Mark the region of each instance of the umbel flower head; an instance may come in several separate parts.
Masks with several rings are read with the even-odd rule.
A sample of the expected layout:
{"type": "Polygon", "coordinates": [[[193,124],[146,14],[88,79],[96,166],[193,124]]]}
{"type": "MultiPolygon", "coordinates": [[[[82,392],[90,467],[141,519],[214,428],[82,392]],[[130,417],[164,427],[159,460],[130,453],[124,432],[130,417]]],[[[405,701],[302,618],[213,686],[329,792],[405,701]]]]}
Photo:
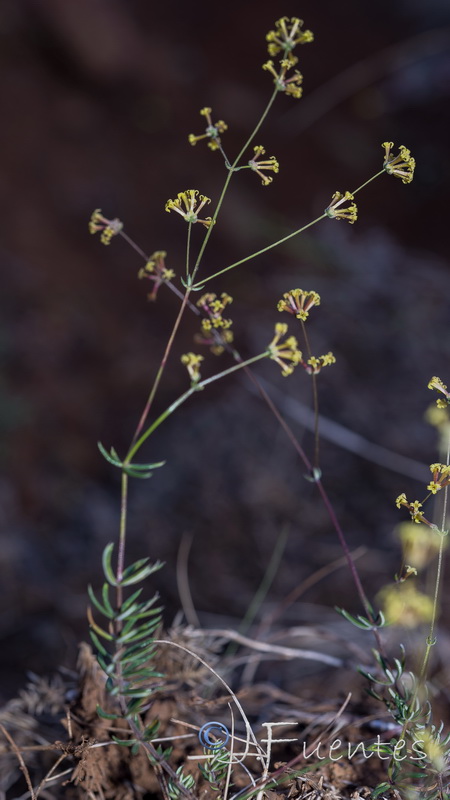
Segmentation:
{"type": "Polygon", "coordinates": [[[262,185],[268,185],[273,181],[273,177],[263,173],[266,171],[272,171],[275,173],[279,173],[279,164],[276,158],[273,156],[265,160],[259,160],[266,153],[265,149],[261,146],[255,146],[253,159],[248,162],[250,168],[258,174],[262,181],[262,185]]]}
{"type": "Polygon", "coordinates": [[[343,194],[339,192],[333,193],[332,201],[325,211],[326,215],[331,218],[344,219],[352,224],[356,221],[358,212],[356,204],[353,202],[354,198],[352,194],[348,191],[343,194]],[[342,205],[345,203],[351,203],[348,205],[342,205]]]}
{"type": "Polygon", "coordinates": [[[200,114],[206,118],[207,126],[204,134],[198,135],[190,134],[188,138],[190,144],[194,146],[199,141],[205,139],[209,139],[208,146],[212,151],[220,149],[221,141],[220,134],[227,130],[228,126],[222,119],[213,124],[211,116],[212,108],[206,107],[200,110],[200,114]]]}
{"type": "Polygon", "coordinates": [[[288,326],[284,323],[277,323],[275,326],[275,335],[268,347],[269,354],[270,358],[278,363],[281,368],[283,377],[292,374],[294,367],[302,361],[302,354],[297,345],[297,340],[293,335],[283,341],[279,341],[287,334],[288,326]]]}
{"type": "Polygon", "coordinates": [[[411,519],[416,523],[422,522],[430,526],[431,524],[424,516],[422,512],[422,503],[416,500],[411,502],[408,501],[404,492],[397,497],[395,502],[398,509],[403,507],[407,508],[411,516],[411,519]]]}
{"type": "Polygon", "coordinates": [[[109,245],[113,236],[119,234],[123,227],[123,223],[117,218],[110,220],[103,216],[100,209],[95,209],[91,216],[89,224],[89,230],[91,234],[94,234],[101,231],[100,241],[105,245],[109,245]]]}
{"type": "Polygon", "coordinates": [[[415,160],[408,149],[402,145],[399,149],[399,154],[396,156],[392,156],[391,151],[394,146],[394,142],[385,142],[381,145],[385,150],[385,156],[383,166],[386,172],[401,178],[404,184],[410,183],[413,179],[415,164],[415,160]]]}
{"type": "Polygon", "coordinates": [[[177,197],[174,201],[170,199],[166,202],[165,209],[168,213],[173,210],[180,214],[187,223],[194,223],[199,222],[209,228],[212,223],[212,218],[208,217],[204,219],[200,219],[198,215],[201,211],[204,205],[211,202],[210,198],[199,194],[198,190],[191,189],[178,193],[177,197]]]}
{"type": "Polygon", "coordinates": [[[215,293],[206,293],[199,298],[196,304],[207,316],[202,321],[202,331],[207,332],[213,329],[228,329],[232,324],[232,320],[223,318],[222,314],[226,307],[233,302],[233,298],[226,293],[222,293],[219,299],[215,293]]]}
{"type": "Polygon", "coordinates": [[[201,309],[206,316],[201,320],[201,333],[196,334],[194,338],[197,343],[209,346],[211,351],[215,355],[219,355],[224,352],[225,347],[233,341],[233,333],[230,329],[233,320],[223,318],[223,313],[225,309],[232,301],[232,297],[226,293],[222,293],[219,299],[215,293],[204,293],[196,303],[197,307],[201,309]]]}
{"type": "Polygon", "coordinates": [[[168,254],[164,251],[155,251],[150,257],[143,268],[140,269],[138,273],[138,278],[143,279],[145,278],[153,281],[154,285],[151,293],[147,295],[148,299],[153,301],[156,300],[157,292],[161,284],[173,280],[175,273],[172,269],[168,269],[165,265],[165,259],[168,254]]]}
{"type": "Polygon", "coordinates": [[[186,367],[188,371],[190,377],[193,384],[197,383],[200,379],[200,364],[205,358],[201,355],[190,352],[181,356],[181,361],[186,367]]]}
{"type": "Polygon", "coordinates": [[[430,470],[432,474],[432,479],[426,488],[434,495],[444,487],[450,485],[450,466],[439,463],[430,464],[430,470]]]}
{"type": "Polygon", "coordinates": [[[438,408],[445,409],[450,405],[450,393],[447,389],[447,387],[442,381],[439,377],[435,376],[428,382],[428,388],[432,390],[434,389],[441,393],[445,398],[440,397],[436,400],[436,404],[438,408]]]}
{"type": "Polygon", "coordinates": [[[278,302],[277,307],[280,312],[285,311],[295,315],[297,319],[304,321],[308,318],[310,309],[314,306],[320,305],[320,295],[314,291],[307,291],[299,289],[293,289],[283,295],[283,298],[278,302]]]}
{"type": "Polygon", "coordinates": [[[293,50],[296,45],[312,42],[314,38],[313,33],[309,30],[302,31],[304,23],[301,19],[294,17],[291,18],[283,17],[275,22],[275,30],[268,31],[266,38],[268,45],[268,52],[272,57],[276,56],[279,52],[287,53],[293,50]]]}
{"type": "Polygon", "coordinates": [[[288,53],[287,57],[280,61],[280,70],[278,73],[274,66],[274,62],[270,60],[263,64],[263,69],[268,71],[273,75],[275,84],[278,90],[297,99],[301,97],[303,92],[302,88],[303,76],[298,70],[294,70],[294,73],[288,77],[287,73],[298,63],[298,59],[291,53],[288,53]]]}
{"type": "Polygon", "coordinates": [[[336,363],[336,359],[333,353],[330,350],[328,353],[320,356],[319,357],[311,356],[308,360],[304,365],[307,373],[312,375],[316,375],[320,372],[323,367],[336,363]]]}

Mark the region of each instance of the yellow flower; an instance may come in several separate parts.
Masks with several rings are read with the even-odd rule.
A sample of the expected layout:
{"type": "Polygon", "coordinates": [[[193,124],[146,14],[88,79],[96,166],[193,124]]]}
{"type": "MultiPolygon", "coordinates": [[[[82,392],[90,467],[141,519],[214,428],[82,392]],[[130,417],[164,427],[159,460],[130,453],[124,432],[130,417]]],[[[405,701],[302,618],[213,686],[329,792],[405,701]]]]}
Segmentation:
{"type": "Polygon", "coordinates": [[[141,279],[145,278],[151,280],[154,284],[152,292],[147,295],[148,299],[153,301],[156,300],[157,292],[162,283],[169,282],[175,277],[175,273],[172,269],[168,269],[165,265],[165,259],[168,254],[164,251],[155,251],[150,257],[143,268],[140,269],[138,273],[138,278],[141,279]]]}
{"type": "Polygon", "coordinates": [[[123,223],[117,218],[110,220],[103,216],[100,209],[95,209],[91,216],[89,223],[89,233],[94,234],[101,231],[100,241],[105,245],[109,245],[113,236],[119,234],[123,227],[123,223]]]}
{"type": "Polygon", "coordinates": [[[427,485],[427,489],[432,493],[435,494],[444,487],[450,484],[450,466],[438,463],[436,463],[429,466],[432,473],[432,481],[427,485]]]}
{"type": "Polygon", "coordinates": [[[222,293],[220,299],[213,293],[206,293],[200,297],[196,304],[207,316],[202,322],[202,328],[203,332],[209,331],[213,328],[221,328],[226,329],[232,326],[232,320],[228,319],[224,319],[222,315],[227,305],[231,304],[234,300],[226,293],[222,293]]]}
{"type": "Polygon", "coordinates": [[[288,328],[287,324],[278,322],[275,326],[275,335],[268,348],[270,358],[278,363],[282,370],[282,376],[289,376],[293,371],[295,366],[301,362],[302,358],[302,353],[298,349],[296,337],[291,336],[284,340],[284,342],[280,342],[281,338],[286,335],[288,328]]]}
{"type": "Polygon", "coordinates": [[[396,501],[396,505],[399,509],[403,506],[407,508],[411,516],[412,520],[416,523],[424,522],[428,525],[432,525],[423,515],[421,510],[423,504],[416,500],[409,503],[404,492],[397,497],[396,501]]]}
{"type": "Polygon", "coordinates": [[[261,156],[265,154],[265,149],[261,146],[256,146],[254,149],[255,156],[248,163],[251,169],[257,173],[262,180],[262,185],[267,185],[271,183],[273,179],[273,176],[264,175],[264,171],[272,171],[278,174],[279,170],[279,164],[276,158],[273,156],[266,160],[262,161],[258,160],[261,156]]]}
{"type": "Polygon", "coordinates": [[[406,495],[407,494],[403,493],[397,497],[395,502],[398,509],[400,509],[402,505],[407,505],[407,500],[406,495]]]}
{"type": "Polygon", "coordinates": [[[386,172],[401,178],[404,184],[410,183],[413,179],[415,164],[415,160],[408,149],[402,145],[399,149],[399,154],[395,157],[391,155],[391,150],[394,146],[394,142],[385,142],[381,145],[385,150],[385,156],[383,166],[386,172]]]}
{"type": "Polygon", "coordinates": [[[310,30],[303,31],[302,29],[304,22],[298,18],[294,17],[290,19],[287,17],[283,17],[275,22],[275,29],[268,32],[265,39],[269,42],[268,47],[268,51],[271,56],[275,56],[282,51],[286,53],[292,50],[298,44],[302,44],[313,41],[314,37],[310,30]]]}
{"type": "Polygon", "coordinates": [[[203,356],[190,352],[181,356],[181,361],[187,368],[190,377],[193,384],[197,383],[200,379],[200,365],[204,358],[203,356]]]}
{"type": "Polygon", "coordinates": [[[296,318],[305,321],[309,315],[309,310],[314,306],[320,305],[320,295],[314,291],[307,291],[299,289],[293,289],[283,295],[283,298],[278,302],[277,307],[280,312],[285,311],[295,314],[296,318]]]}
{"type": "Polygon", "coordinates": [[[228,126],[222,119],[213,124],[212,122],[211,115],[212,108],[206,107],[200,110],[200,114],[206,118],[207,126],[204,134],[197,136],[191,133],[188,138],[190,144],[194,146],[198,141],[209,138],[208,146],[212,151],[220,149],[221,141],[220,134],[227,130],[228,126]]]}
{"type": "Polygon", "coordinates": [[[433,602],[431,598],[418,590],[413,582],[407,582],[388,586],[382,589],[378,596],[379,601],[383,608],[383,611],[389,624],[399,624],[408,628],[413,628],[420,624],[429,622],[432,618],[433,612],[433,602]]]}
{"type": "Polygon", "coordinates": [[[316,357],[313,356],[309,358],[305,366],[306,370],[309,374],[317,375],[323,367],[336,363],[336,359],[331,351],[326,354],[316,357]]]}
{"type": "Polygon", "coordinates": [[[166,202],[165,209],[168,213],[173,210],[180,214],[184,220],[190,223],[200,222],[208,228],[212,222],[211,216],[201,220],[198,216],[204,205],[211,202],[210,198],[199,194],[198,190],[191,189],[178,193],[177,197],[174,201],[170,199],[166,202]]]}
{"type": "Polygon", "coordinates": [[[447,387],[442,381],[439,377],[435,376],[431,378],[428,384],[428,388],[432,390],[435,389],[440,392],[445,396],[445,400],[439,397],[436,401],[437,408],[445,409],[450,403],[450,394],[447,389],[447,387]]]}
{"type": "Polygon", "coordinates": [[[343,203],[353,201],[354,199],[353,195],[347,190],[344,194],[337,192],[333,193],[332,201],[325,211],[326,215],[331,218],[341,219],[345,219],[352,225],[357,219],[357,207],[355,203],[351,203],[347,206],[341,207],[343,203]]]}
{"type": "Polygon", "coordinates": [[[271,73],[274,77],[274,82],[277,87],[278,91],[282,91],[298,100],[302,95],[302,90],[301,85],[303,81],[303,75],[296,69],[293,75],[287,78],[287,73],[299,60],[289,52],[287,57],[279,62],[281,68],[279,74],[275,69],[272,59],[263,64],[263,68],[271,73]]]}

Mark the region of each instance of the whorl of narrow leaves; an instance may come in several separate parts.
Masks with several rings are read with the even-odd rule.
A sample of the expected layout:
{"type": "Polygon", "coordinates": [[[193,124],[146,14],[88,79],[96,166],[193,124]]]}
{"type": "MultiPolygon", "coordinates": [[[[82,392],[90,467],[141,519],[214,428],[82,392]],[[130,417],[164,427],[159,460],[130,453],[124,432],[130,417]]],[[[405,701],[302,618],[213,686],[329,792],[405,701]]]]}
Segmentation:
{"type": "MultiPolygon", "coordinates": [[[[101,599],[97,598],[91,586],[88,587],[88,594],[93,606],[106,620],[103,627],[94,620],[91,609],[89,609],[90,635],[97,652],[97,660],[107,676],[106,688],[110,695],[121,699],[122,709],[119,714],[109,714],[99,707],[98,714],[106,719],[113,719],[118,716],[135,716],[145,709],[147,702],[157,685],[154,679],[163,678],[162,674],[154,670],[151,665],[156,649],[154,643],[155,632],[161,623],[161,608],[154,605],[158,599],[157,593],[148,601],[139,601],[142,589],[137,590],[124,600],[119,608],[113,606],[110,597],[110,588],[127,587],[133,585],[143,580],[161,567],[161,561],[151,565],[147,559],[138,560],[124,570],[123,577],[119,580],[114,572],[111,561],[114,545],[108,543],[103,554],[103,567],[106,580],[101,591],[101,599]]],[[[131,747],[135,742],[127,739],[126,744],[131,747]]]]}
{"type": "Polygon", "coordinates": [[[229,767],[230,755],[229,751],[224,748],[216,751],[204,748],[204,754],[210,756],[203,764],[199,764],[199,768],[203,776],[209,783],[212,789],[222,794],[225,783],[229,767]]]}
{"type": "MultiPolygon", "coordinates": [[[[179,784],[189,791],[195,787],[195,780],[192,774],[184,774],[182,764],[177,769],[176,774],[179,781],[179,784]]],[[[181,796],[181,791],[180,786],[173,781],[169,779],[168,782],[168,793],[170,800],[178,800],[181,796]]]]}

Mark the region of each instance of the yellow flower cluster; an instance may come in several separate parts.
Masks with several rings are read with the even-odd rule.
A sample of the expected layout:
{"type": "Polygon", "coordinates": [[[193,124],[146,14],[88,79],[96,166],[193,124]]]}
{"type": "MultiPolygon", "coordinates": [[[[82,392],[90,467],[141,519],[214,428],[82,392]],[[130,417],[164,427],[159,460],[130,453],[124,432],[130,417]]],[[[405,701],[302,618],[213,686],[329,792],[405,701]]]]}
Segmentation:
{"type": "Polygon", "coordinates": [[[279,164],[276,158],[273,156],[265,160],[259,160],[265,153],[265,149],[261,146],[255,146],[254,151],[255,155],[248,163],[250,168],[258,174],[262,181],[262,185],[268,185],[273,181],[273,177],[264,174],[264,171],[272,171],[275,173],[279,173],[279,164]]]}
{"type": "Polygon", "coordinates": [[[303,76],[298,70],[294,70],[293,74],[287,75],[290,71],[298,62],[297,58],[289,52],[288,56],[280,61],[280,69],[279,73],[275,68],[274,63],[271,59],[263,64],[263,69],[268,71],[274,76],[274,83],[278,90],[297,99],[301,97],[303,92],[302,88],[303,76]]]}
{"type": "Polygon", "coordinates": [[[275,29],[268,32],[266,37],[269,55],[274,56],[281,52],[285,54],[293,50],[296,45],[312,42],[314,38],[313,33],[309,30],[302,31],[304,23],[301,19],[294,17],[290,19],[287,17],[283,17],[275,22],[275,29]]]}
{"type": "Polygon", "coordinates": [[[320,372],[323,367],[336,363],[336,358],[330,350],[327,354],[322,355],[318,357],[311,356],[304,366],[308,374],[316,375],[320,372]]]}
{"type": "Polygon", "coordinates": [[[450,466],[439,463],[430,464],[430,470],[432,473],[432,481],[427,485],[427,489],[433,494],[435,494],[445,486],[450,485],[450,466]]]}
{"type": "Polygon", "coordinates": [[[165,209],[169,213],[173,210],[180,214],[186,222],[191,223],[201,222],[208,229],[212,223],[212,218],[200,219],[199,215],[203,207],[211,202],[210,198],[203,195],[199,194],[198,190],[191,189],[178,193],[177,197],[174,201],[170,199],[166,202],[165,209]]]}
{"type": "Polygon", "coordinates": [[[413,179],[415,167],[415,160],[408,149],[402,145],[399,149],[400,153],[396,156],[391,155],[391,151],[394,146],[394,142],[385,142],[381,145],[385,150],[385,156],[383,166],[386,172],[401,178],[404,184],[410,183],[413,179]]]}
{"type": "Polygon", "coordinates": [[[445,399],[439,397],[436,401],[437,406],[442,409],[446,409],[450,403],[450,393],[447,389],[447,387],[442,381],[439,377],[435,376],[428,382],[428,388],[432,390],[434,389],[444,395],[445,399]]]}
{"type": "Polygon", "coordinates": [[[190,352],[181,356],[181,360],[182,364],[186,366],[190,377],[193,384],[197,383],[200,379],[200,364],[205,358],[201,355],[190,352]]]}
{"type": "Polygon", "coordinates": [[[302,362],[302,354],[297,345],[297,340],[293,335],[282,341],[280,341],[286,334],[288,330],[287,324],[278,322],[275,326],[275,335],[268,347],[269,357],[278,363],[281,368],[283,377],[292,374],[294,367],[302,362]]]}
{"type": "Polygon", "coordinates": [[[104,217],[101,212],[101,209],[95,209],[91,216],[89,223],[89,233],[94,234],[101,231],[100,241],[105,245],[109,245],[112,239],[115,235],[119,234],[123,227],[123,223],[117,218],[110,220],[104,217]]]}
{"type": "Polygon", "coordinates": [[[155,251],[150,257],[143,268],[140,269],[138,273],[138,278],[141,279],[146,278],[151,280],[154,284],[152,292],[148,295],[148,299],[153,301],[156,300],[157,292],[161,284],[173,280],[175,273],[172,269],[168,269],[165,265],[165,259],[168,254],[164,251],[155,251]]]}
{"type": "Polygon", "coordinates": [[[277,89],[295,98],[299,98],[303,95],[301,86],[303,79],[301,73],[297,70],[289,74],[299,61],[292,51],[297,45],[312,42],[314,38],[313,33],[309,30],[303,30],[303,21],[296,17],[283,17],[275,22],[275,29],[268,32],[266,39],[268,43],[268,53],[273,58],[281,53],[281,58],[279,62],[279,72],[275,67],[272,59],[263,64],[263,69],[267,70],[273,75],[275,85],[277,89]]]}
{"type": "Polygon", "coordinates": [[[409,503],[404,492],[397,497],[395,501],[397,508],[406,507],[408,510],[414,522],[417,523],[423,522],[429,525],[432,524],[423,516],[422,509],[422,503],[416,500],[409,503]]]}
{"type": "Polygon", "coordinates": [[[200,114],[206,118],[207,126],[204,134],[197,136],[191,133],[188,138],[190,144],[194,146],[199,141],[205,139],[209,139],[208,146],[210,149],[214,151],[219,149],[221,144],[220,134],[227,130],[228,126],[222,119],[213,124],[211,116],[212,109],[210,107],[206,107],[200,110],[200,114]]]}
{"type": "Polygon", "coordinates": [[[279,312],[286,311],[295,314],[296,318],[304,321],[308,318],[310,309],[314,306],[320,305],[320,295],[314,291],[307,291],[297,288],[285,293],[278,303],[277,307],[279,312]]]}
{"type": "Polygon", "coordinates": [[[226,293],[222,293],[219,299],[215,293],[205,293],[196,303],[197,307],[201,309],[206,316],[201,323],[201,333],[195,336],[195,340],[200,344],[209,345],[211,352],[215,355],[219,355],[225,350],[225,345],[230,344],[233,340],[233,334],[230,328],[232,324],[232,319],[224,319],[223,314],[226,307],[232,303],[232,297],[226,293]]]}
{"type": "Polygon", "coordinates": [[[353,202],[354,198],[352,194],[347,190],[344,194],[337,192],[333,193],[332,201],[325,211],[325,213],[329,218],[343,219],[347,220],[352,225],[357,219],[357,214],[358,212],[356,204],[353,202]],[[347,202],[351,205],[344,206],[342,205],[347,202]]]}

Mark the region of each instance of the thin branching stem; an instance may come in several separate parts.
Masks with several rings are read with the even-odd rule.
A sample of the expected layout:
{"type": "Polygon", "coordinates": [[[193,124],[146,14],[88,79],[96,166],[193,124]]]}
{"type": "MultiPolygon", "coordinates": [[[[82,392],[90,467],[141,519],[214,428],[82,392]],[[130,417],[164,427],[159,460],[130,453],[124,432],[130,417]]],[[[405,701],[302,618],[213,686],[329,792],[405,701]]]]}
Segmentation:
{"type": "Polygon", "coordinates": [[[129,461],[132,460],[142,445],[157,428],[194,393],[202,389],[206,386],[238,370],[269,356],[269,351],[265,351],[241,363],[239,363],[223,371],[192,385],[185,393],[177,398],[146,430],[135,443],[129,452],[128,457],[129,461]]]}
{"type": "MultiPolygon", "coordinates": [[[[317,470],[320,466],[320,450],[319,427],[319,407],[318,400],[317,377],[313,370],[311,375],[313,402],[314,424],[314,465],[317,470]]],[[[309,359],[313,358],[304,320],[301,320],[301,325],[304,339],[309,359]]]]}

